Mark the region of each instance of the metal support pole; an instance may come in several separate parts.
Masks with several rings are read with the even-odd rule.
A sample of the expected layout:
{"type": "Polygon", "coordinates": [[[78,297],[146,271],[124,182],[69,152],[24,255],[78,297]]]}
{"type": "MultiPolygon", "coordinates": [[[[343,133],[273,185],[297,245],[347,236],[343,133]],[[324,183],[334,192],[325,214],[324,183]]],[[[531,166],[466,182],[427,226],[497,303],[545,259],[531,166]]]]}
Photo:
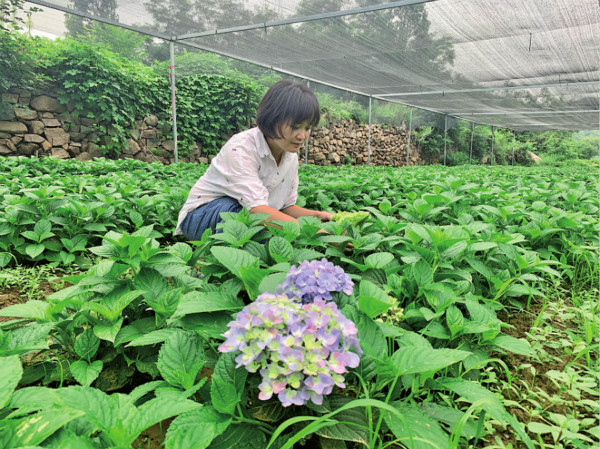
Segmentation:
{"type": "Polygon", "coordinates": [[[413,111],[413,107],[410,107],[409,122],[408,136],[407,147],[406,166],[409,166],[409,160],[411,144],[412,124],[413,111]]]}
{"type": "Polygon", "coordinates": [[[491,156],[490,165],[494,166],[494,149],[495,135],[495,131],[496,127],[492,125],[491,127],[492,131],[491,151],[491,156]]]}
{"type": "Polygon", "coordinates": [[[448,117],[449,116],[445,115],[444,138],[444,166],[446,166],[447,146],[447,137],[448,121],[448,117]]]}
{"type": "Polygon", "coordinates": [[[512,154],[512,161],[511,165],[513,165],[514,167],[515,155],[515,134],[513,130],[513,137],[512,154]]]}
{"type": "Polygon", "coordinates": [[[170,73],[172,100],[172,128],[174,148],[174,162],[177,163],[178,161],[178,154],[177,133],[176,110],[176,86],[175,73],[174,50],[174,43],[172,40],[170,43],[170,73]]]}
{"type": "Polygon", "coordinates": [[[471,122],[471,130],[470,145],[469,164],[470,166],[472,162],[473,143],[474,133],[474,122],[471,122]]]}
{"type": "Polygon", "coordinates": [[[370,96],[369,99],[369,114],[368,135],[368,166],[370,166],[371,160],[371,131],[372,111],[372,96],[370,96]]]}
{"type": "Polygon", "coordinates": [[[308,146],[309,138],[307,138],[305,142],[305,153],[304,158],[305,156],[305,161],[304,165],[308,165],[308,146]]]}
{"type": "MultiPolygon", "coordinates": [[[[308,165],[308,141],[309,143],[310,136],[306,139],[305,144],[305,164],[303,165],[308,165]]],[[[311,81],[307,80],[307,87],[310,87],[310,82],[311,81]]]]}

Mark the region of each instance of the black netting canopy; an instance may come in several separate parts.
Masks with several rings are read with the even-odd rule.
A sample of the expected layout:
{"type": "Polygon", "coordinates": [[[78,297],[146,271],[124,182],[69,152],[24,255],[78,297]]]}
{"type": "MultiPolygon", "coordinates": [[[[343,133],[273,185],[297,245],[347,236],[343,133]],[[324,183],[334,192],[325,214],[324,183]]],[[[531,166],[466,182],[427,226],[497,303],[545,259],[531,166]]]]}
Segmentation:
{"type": "Polygon", "coordinates": [[[47,0],[29,2],[45,10],[34,14],[33,21],[36,28],[59,36],[64,30],[64,16],[73,15],[121,26],[159,38],[268,67],[280,72],[378,99],[405,104],[475,122],[519,130],[568,129],[597,129],[599,125],[600,55],[600,8],[597,0],[409,0],[390,2],[371,0],[164,0],[160,1],[108,0],[117,6],[109,14],[88,4],[103,1],[47,0]]]}

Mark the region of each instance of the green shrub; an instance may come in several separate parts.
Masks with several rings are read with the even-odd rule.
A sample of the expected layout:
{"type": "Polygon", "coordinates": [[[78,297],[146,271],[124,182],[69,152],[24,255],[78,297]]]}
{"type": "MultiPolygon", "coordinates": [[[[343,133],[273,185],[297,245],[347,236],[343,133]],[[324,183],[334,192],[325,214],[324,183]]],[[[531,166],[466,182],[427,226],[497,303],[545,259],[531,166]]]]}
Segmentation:
{"type": "Polygon", "coordinates": [[[353,101],[341,101],[329,94],[316,92],[316,94],[321,110],[322,117],[320,126],[325,126],[329,123],[336,122],[342,120],[347,120],[351,119],[361,123],[368,123],[368,110],[357,102],[353,101]]]}
{"type": "Polygon", "coordinates": [[[443,130],[440,130],[431,126],[422,126],[414,130],[413,135],[416,141],[420,146],[422,150],[422,156],[426,159],[438,159],[442,162],[444,146],[444,134],[443,130]]]}
{"type": "Polygon", "coordinates": [[[151,69],[138,62],[127,60],[109,51],[70,39],[65,39],[51,43],[40,56],[44,73],[56,82],[60,102],[72,104],[71,114],[77,116],[85,113],[86,117],[94,119],[106,134],[110,137],[102,148],[106,154],[120,153],[128,138],[136,117],[144,116],[153,111],[167,111],[170,91],[166,77],[161,77],[151,69]]]}
{"type": "Polygon", "coordinates": [[[35,85],[40,83],[44,78],[36,69],[37,64],[36,49],[42,38],[32,38],[14,31],[0,30],[0,72],[0,92],[5,92],[15,88],[31,88],[35,85]]]}
{"type": "MultiPolygon", "coordinates": [[[[380,101],[373,103],[372,112],[372,122],[375,123],[401,126],[404,122],[407,126],[409,125],[410,107],[403,104],[380,101]]],[[[367,120],[368,118],[368,110],[366,110],[367,120]]]]}
{"type": "Polygon", "coordinates": [[[589,159],[595,156],[597,157],[599,153],[599,140],[598,136],[587,136],[579,138],[572,138],[569,143],[572,145],[574,151],[579,159],[589,159]]]}
{"type": "MultiPolygon", "coordinates": [[[[176,80],[186,77],[196,75],[218,75],[249,83],[253,82],[261,86],[263,95],[269,87],[282,79],[281,75],[269,69],[241,61],[235,60],[211,53],[202,53],[195,51],[184,51],[183,53],[175,56],[174,68],[176,80]]],[[[170,59],[165,61],[155,61],[151,66],[160,73],[166,74],[170,72],[170,59]]]]}
{"type": "MultiPolygon", "coordinates": [[[[231,68],[227,62],[217,55],[209,53],[186,52],[175,57],[175,71],[176,79],[196,75],[220,75],[240,79],[248,82],[252,80],[248,75],[231,68]]],[[[153,67],[161,73],[168,73],[170,69],[171,60],[154,63],[153,67]]]]}
{"type": "Polygon", "coordinates": [[[204,152],[211,154],[216,154],[225,140],[242,129],[250,126],[252,121],[263,90],[255,83],[232,79],[221,76],[200,75],[181,78],[177,83],[178,139],[184,152],[192,147],[194,142],[200,143],[204,152]]]}
{"type": "Polygon", "coordinates": [[[571,161],[567,161],[562,155],[556,154],[547,154],[542,157],[541,165],[551,166],[555,167],[559,167],[565,165],[565,163],[569,163],[569,165],[571,161]]]}
{"type": "Polygon", "coordinates": [[[446,165],[451,166],[465,165],[469,164],[469,155],[463,152],[451,152],[447,154],[447,160],[446,165]]]}
{"type": "Polygon", "coordinates": [[[546,160],[550,156],[552,161],[558,162],[563,161],[570,161],[576,159],[587,159],[598,155],[598,132],[590,131],[575,133],[571,131],[560,130],[537,132],[524,132],[517,134],[518,141],[531,141],[534,147],[534,153],[546,160]]]}

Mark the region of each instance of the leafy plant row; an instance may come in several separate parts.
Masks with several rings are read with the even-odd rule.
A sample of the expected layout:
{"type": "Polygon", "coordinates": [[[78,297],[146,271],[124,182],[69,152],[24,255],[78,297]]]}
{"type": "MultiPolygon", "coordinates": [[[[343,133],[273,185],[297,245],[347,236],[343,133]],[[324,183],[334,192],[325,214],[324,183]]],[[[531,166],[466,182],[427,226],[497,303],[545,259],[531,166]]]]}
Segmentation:
{"type": "Polygon", "coordinates": [[[471,225],[483,230],[485,237],[499,244],[509,243],[526,250],[534,251],[544,258],[563,263],[572,283],[576,283],[588,273],[597,272],[598,198],[598,180],[593,169],[585,167],[560,168],[546,167],[476,167],[468,166],[448,168],[442,167],[416,167],[412,170],[376,169],[365,167],[352,167],[351,176],[338,176],[327,179],[317,167],[305,166],[303,172],[303,181],[299,193],[308,207],[347,210],[382,208],[384,215],[375,211],[379,220],[378,227],[389,231],[394,228],[388,216],[394,217],[401,223],[427,224],[436,226],[471,225]]]}
{"type": "Polygon", "coordinates": [[[226,428],[240,437],[243,433],[255,447],[264,446],[269,437],[281,447],[300,430],[295,426],[290,434],[289,411],[276,400],[261,403],[255,395],[259,380],[236,367],[233,354],[218,355],[217,348],[232,314],[261,293],[274,291],[294,263],[324,256],[346,268],[356,286],[351,296],[340,294],[335,299],[346,316],[356,323],[363,352],[359,367],[348,375],[348,395],[341,391],[326,398],[321,405],[306,405],[294,410],[308,421],[328,419],[326,428],[314,427],[317,436],[357,442],[373,447],[391,436],[381,426],[383,418],[392,435],[412,447],[420,447],[419,440],[431,441],[439,447],[482,436],[474,420],[454,406],[442,405],[441,396],[458,394],[502,422],[510,423],[526,442],[527,436],[494,396],[478,383],[491,359],[488,350],[509,350],[530,356],[530,346],[501,332],[502,323],[495,314],[501,303],[481,297],[475,284],[465,289],[432,264],[434,259],[413,255],[412,262],[401,264],[398,249],[410,244],[411,238],[386,238],[361,249],[350,259],[329,243],[359,242],[361,235],[369,230],[332,224],[326,227],[331,236],[321,237],[318,219],[305,219],[276,230],[266,246],[252,240],[262,216],[229,215],[221,234],[206,237],[193,247],[183,242],[161,249],[150,226],[130,234],[109,232],[101,245],[91,250],[102,259],[85,274],[64,278],[75,285],[53,294],[47,302],[33,301],[3,309],[0,315],[20,318],[3,324],[3,355],[9,357],[35,353],[23,371],[11,376],[22,385],[37,385],[20,389],[10,396],[11,419],[3,421],[9,448],[21,444],[40,444],[50,436],[54,445],[73,438],[88,439],[91,447],[126,447],[148,426],[171,416],[182,415],[171,424],[166,447],[189,447],[191,440],[209,428],[205,447],[233,447],[229,436],[221,443],[226,428]],[[122,391],[126,388],[132,392],[107,395],[110,391],[122,391]],[[210,380],[201,370],[210,369],[210,380]]]}
{"type": "MultiPolygon", "coordinates": [[[[135,231],[120,227],[131,224],[124,218],[87,251],[94,255],[92,267],[83,274],[63,278],[72,285],[42,301],[32,301],[2,309],[0,315],[14,318],[0,326],[0,367],[7,380],[0,392],[4,446],[59,447],[69,441],[81,441],[85,448],[128,447],[146,427],[173,416],[165,443],[167,448],[198,447],[223,448],[288,448],[305,438],[335,441],[341,447],[385,448],[394,444],[414,448],[475,446],[493,422],[510,428],[528,448],[534,446],[519,422],[507,412],[501,400],[486,388],[490,369],[500,369],[495,355],[504,351],[535,358],[528,342],[508,336],[497,312],[545,295],[545,286],[555,282],[597,289],[597,247],[593,240],[597,224],[596,180],[586,171],[573,171],[566,182],[564,173],[550,170],[450,169],[419,167],[409,170],[355,168],[331,171],[304,166],[300,204],[370,212],[363,220],[322,223],[310,217],[259,233],[264,215],[228,214],[219,234],[206,233],[198,243],[171,242],[153,225],[139,225],[135,231]],[[356,326],[361,349],[360,363],[345,374],[345,388],[337,387],[321,401],[286,407],[278,398],[260,399],[262,372],[247,372],[235,353],[220,353],[228,325],[242,309],[264,293],[276,293],[303,261],[326,259],[343,270],[354,283],[352,291],[332,293],[335,306],[356,326]],[[342,250],[348,242],[355,248],[350,255],[342,250]]],[[[186,165],[179,165],[175,183],[194,182],[196,175],[185,178],[186,165]]],[[[67,178],[81,179],[78,164],[69,163],[67,178]]],[[[140,171],[137,184],[122,183],[136,190],[148,174],[140,171]]],[[[47,176],[47,168],[38,167],[37,177],[47,176]]],[[[107,161],[113,170],[120,165],[107,161]]]]}
{"type": "MultiPolygon", "coordinates": [[[[400,222],[394,229],[402,230],[402,223],[425,223],[443,226],[474,223],[485,224],[487,235],[502,233],[515,236],[519,247],[540,252],[543,257],[569,265],[573,280],[598,261],[593,255],[598,228],[598,207],[597,180],[591,168],[576,167],[566,172],[564,168],[415,167],[401,171],[389,168],[347,167],[328,170],[322,167],[302,166],[299,204],[315,208],[353,211],[383,205],[377,226],[393,232],[390,216],[400,222]]],[[[109,230],[132,231],[138,227],[152,224],[156,230],[171,239],[179,208],[183,203],[190,187],[206,168],[202,165],[182,164],[164,167],[158,164],[146,164],[135,161],[105,161],[94,164],[65,161],[18,158],[1,160],[0,169],[0,203],[4,212],[0,217],[0,266],[18,262],[86,263],[85,249],[98,243],[102,234],[109,230]]]]}
{"type": "Polygon", "coordinates": [[[132,160],[119,162],[107,160],[93,164],[84,164],[73,161],[41,160],[21,158],[6,158],[1,161],[0,188],[2,211],[0,218],[0,267],[13,263],[51,263],[65,265],[75,263],[81,266],[89,264],[88,248],[98,244],[102,235],[113,229],[132,232],[138,227],[152,223],[156,229],[166,235],[171,235],[175,227],[178,211],[185,200],[193,179],[203,172],[204,166],[179,166],[165,167],[160,164],[147,164],[132,160]]]}

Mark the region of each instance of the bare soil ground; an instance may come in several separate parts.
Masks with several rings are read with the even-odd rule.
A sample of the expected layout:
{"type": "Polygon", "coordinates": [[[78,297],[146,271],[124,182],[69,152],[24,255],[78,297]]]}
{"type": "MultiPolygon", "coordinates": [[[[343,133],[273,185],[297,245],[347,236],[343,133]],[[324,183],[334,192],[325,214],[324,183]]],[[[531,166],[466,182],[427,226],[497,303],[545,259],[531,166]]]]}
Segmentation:
{"type": "MultiPolygon", "coordinates": [[[[24,303],[29,299],[28,294],[17,287],[13,287],[1,290],[0,291],[0,309],[16,304],[24,303]]],[[[57,284],[49,281],[42,280],[36,292],[36,297],[40,296],[43,298],[53,293],[59,289],[57,284]]],[[[9,317],[0,317],[0,322],[6,322],[14,318],[9,317]]]]}

